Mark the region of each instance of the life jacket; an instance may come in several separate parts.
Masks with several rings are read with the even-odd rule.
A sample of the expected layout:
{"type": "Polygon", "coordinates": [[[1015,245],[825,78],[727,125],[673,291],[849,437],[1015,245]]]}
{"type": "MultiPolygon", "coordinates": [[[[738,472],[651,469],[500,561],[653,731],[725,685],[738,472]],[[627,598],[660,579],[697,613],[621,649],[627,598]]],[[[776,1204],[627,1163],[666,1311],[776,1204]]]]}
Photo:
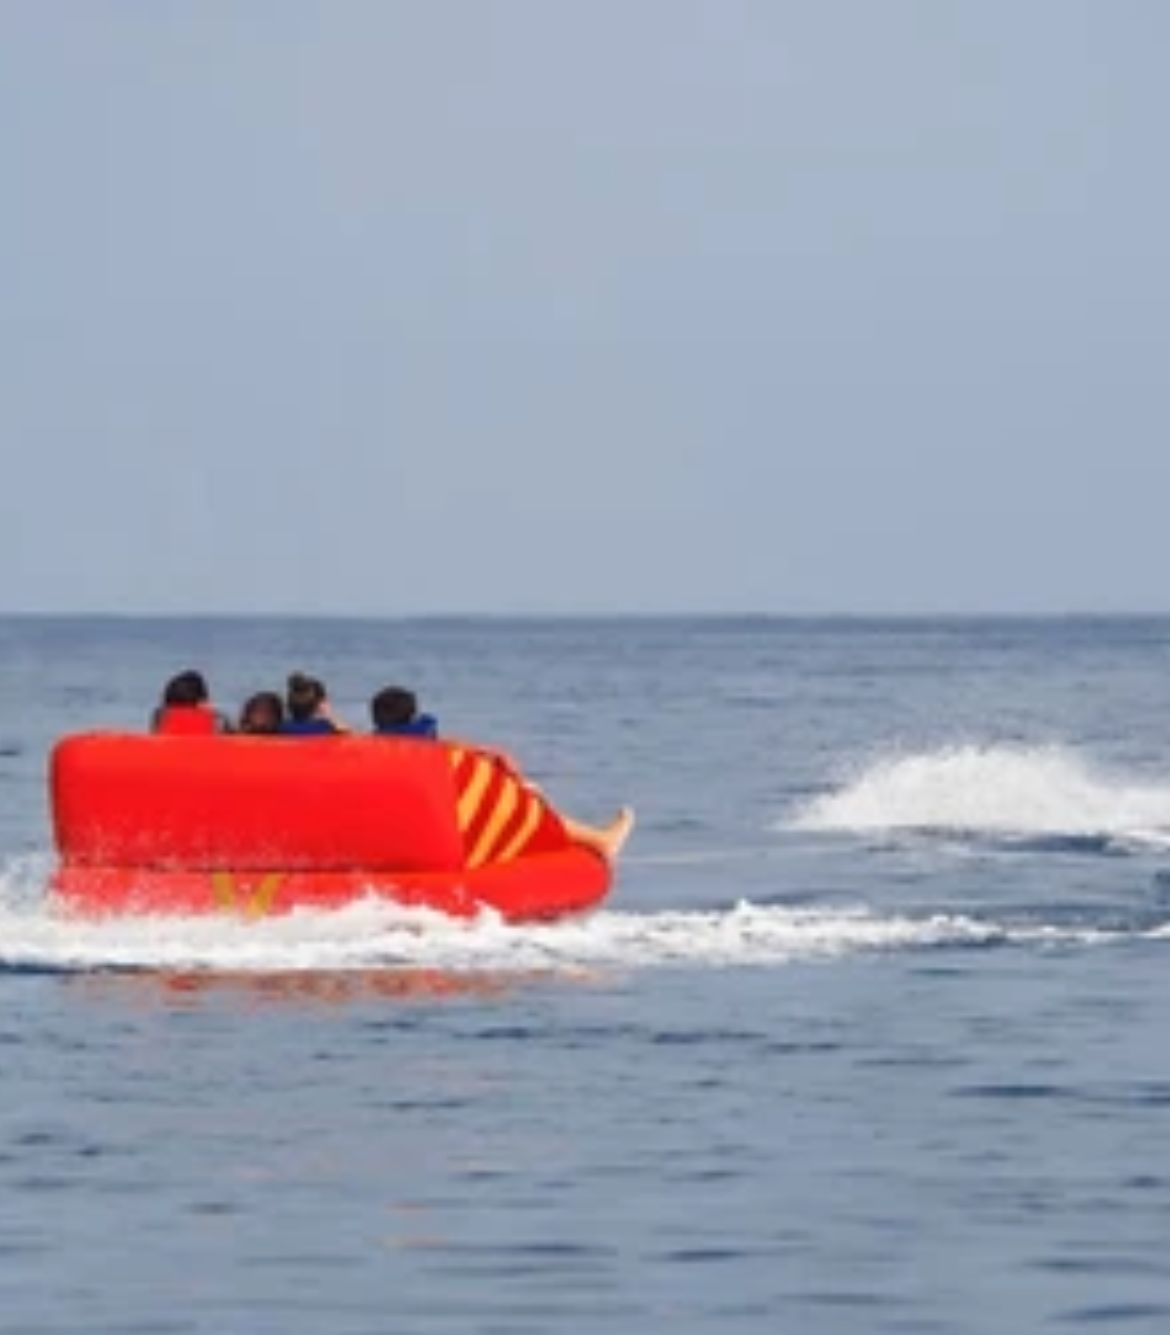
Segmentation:
{"type": "Polygon", "coordinates": [[[220,723],[216,712],[206,704],[164,706],[156,712],[152,729],[157,733],[172,735],[211,735],[220,731],[220,723]]]}
{"type": "Polygon", "coordinates": [[[438,734],[438,728],[437,721],[434,716],[427,714],[416,714],[414,718],[409,721],[375,729],[376,734],[382,736],[411,736],[435,739],[438,734]]]}

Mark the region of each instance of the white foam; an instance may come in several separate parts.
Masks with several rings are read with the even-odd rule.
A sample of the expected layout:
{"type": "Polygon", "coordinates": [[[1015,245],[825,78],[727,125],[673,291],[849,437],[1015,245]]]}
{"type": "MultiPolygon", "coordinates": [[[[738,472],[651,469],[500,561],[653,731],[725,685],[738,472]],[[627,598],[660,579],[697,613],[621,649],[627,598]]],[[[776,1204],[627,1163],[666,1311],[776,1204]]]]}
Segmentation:
{"type": "Polygon", "coordinates": [[[978,833],[1012,836],[1106,837],[1159,846],[1170,846],[1170,783],[1139,782],[1101,769],[1065,747],[965,746],[879,760],[841,788],[807,803],[788,823],[793,829],[870,832],[906,830],[978,833]]]}
{"type": "Polygon", "coordinates": [[[860,952],[989,944],[1016,939],[1088,941],[1104,935],[1041,927],[1018,931],[956,915],[919,917],[876,914],[864,908],[828,910],[744,903],[725,909],[646,912],[604,910],[586,918],[549,924],[511,926],[491,915],[463,921],[370,898],[337,912],[307,911],[251,922],[220,916],[115,918],[97,921],[76,919],[54,911],[43,896],[44,861],[9,862],[0,872],[0,968],[38,968],[67,970],[162,969],[247,973],[423,968],[472,974],[587,969],[643,969],[677,964],[716,967],[779,964],[794,960],[835,958],[860,952]]]}

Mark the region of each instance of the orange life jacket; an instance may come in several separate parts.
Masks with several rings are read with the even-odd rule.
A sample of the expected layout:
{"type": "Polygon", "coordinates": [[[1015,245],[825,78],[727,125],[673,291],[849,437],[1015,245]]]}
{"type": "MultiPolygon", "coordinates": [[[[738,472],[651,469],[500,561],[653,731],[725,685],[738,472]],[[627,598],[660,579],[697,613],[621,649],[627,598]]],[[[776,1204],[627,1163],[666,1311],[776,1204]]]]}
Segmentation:
{"type": "Polygon", "coordinates": [[[165,706],[155,715],[154,732],[172,735],[211,735],[219,731],[219,721],[215,711],[207,704],[165,706]]]}

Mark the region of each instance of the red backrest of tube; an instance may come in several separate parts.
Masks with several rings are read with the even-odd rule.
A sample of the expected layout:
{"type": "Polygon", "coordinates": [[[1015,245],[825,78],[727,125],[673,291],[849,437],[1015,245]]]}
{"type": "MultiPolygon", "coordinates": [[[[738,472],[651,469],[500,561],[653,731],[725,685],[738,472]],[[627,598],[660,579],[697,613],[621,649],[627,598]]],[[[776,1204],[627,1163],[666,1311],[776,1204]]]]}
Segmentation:
{"type": "Polygon", "coordinates": [[[61,740],[51,759],[51,786],[56,843],[65,863],[178,869],[461,870],[463,861],[448,748],[441,743],[403,738],[190,736],[83,734],[61,740]]]}

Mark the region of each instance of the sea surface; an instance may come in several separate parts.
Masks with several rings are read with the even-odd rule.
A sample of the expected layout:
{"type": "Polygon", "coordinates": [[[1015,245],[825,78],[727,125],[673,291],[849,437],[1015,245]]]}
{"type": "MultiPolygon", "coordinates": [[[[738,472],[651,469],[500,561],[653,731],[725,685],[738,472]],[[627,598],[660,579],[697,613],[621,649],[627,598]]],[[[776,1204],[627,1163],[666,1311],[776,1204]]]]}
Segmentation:
{"type": "Polygon", "coordinates": [[[1170,621],[1120,619],[883,621],[752,619],[294,621],[0,618],[0,1330],[31,1335],[157,1335],[608,1332],[983,1333],[1170,1330],[1170,621]],[[81,728],[142,727],[166,676],[201,666],[227,708],[298,667],[325,676],[339,711],[361,724],[368,694],[388,682],[412,685],[448,732],[504,744],[567,812],[597,821],[628,800],[640,817],[608,906],[586,920],[534,927],[456,923],[375,903],[251,924],[221,919],[76,923],[54,913],[43,892],[53,852],[44,773],[54,737],[81,728]]]}

